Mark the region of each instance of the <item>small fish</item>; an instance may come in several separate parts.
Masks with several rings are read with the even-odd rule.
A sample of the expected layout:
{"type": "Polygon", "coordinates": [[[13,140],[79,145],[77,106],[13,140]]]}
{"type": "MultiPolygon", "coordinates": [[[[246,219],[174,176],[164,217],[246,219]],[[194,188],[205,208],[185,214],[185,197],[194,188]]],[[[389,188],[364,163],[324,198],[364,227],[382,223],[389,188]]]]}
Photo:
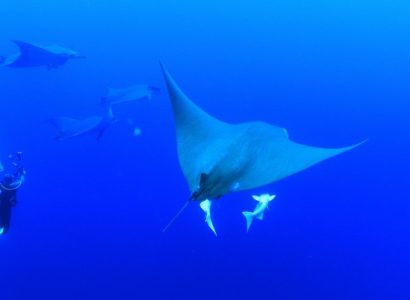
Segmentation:
{"type": "Polygon", "coordinates": [[[199,203],[201,208],[205,213],[205,221],[208,225],[215,235],[216,237],[217,235],[217,234],[212,221],[211,216],[211,209],[212,201],[211,201],[207,199],[199,203]]]}
{"type": "Polygon", "coordinates": [[[248,232],[249,230],[251,225],[255,217],[256,218],[260,220],[263,220],[265,210],[268,209],[269,203],[270,202],[275,199],[276,195],[264,194],[263,194],[259,196],[255,195],[252,195],[253,199],[259,202],[252,213],[247,211],[242,212],[246,220],[247,230],[248,232]]]}

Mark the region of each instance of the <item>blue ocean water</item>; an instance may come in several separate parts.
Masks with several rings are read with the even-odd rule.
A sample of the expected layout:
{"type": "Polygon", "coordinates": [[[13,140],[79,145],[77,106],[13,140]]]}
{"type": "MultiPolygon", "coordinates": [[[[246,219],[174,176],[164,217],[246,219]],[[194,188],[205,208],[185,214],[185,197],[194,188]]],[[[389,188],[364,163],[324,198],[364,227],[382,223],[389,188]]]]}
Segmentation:
{"type": "Polygon", "coordinates": [[[19,192],[10,232],[0,238],[0,299],[280,299],[410,299],[409,176],[410,22],[410,4],[402,0],[380,1],[283,1],[222,1],[40,0],[4,0],[0,12],[0,56],[17,50],[10,40],[16,39],[43,44],[57,44],[76,49],[88,58],[71,62],[59,68],[0,69],[0,158],[5,162],[9,153],[22,150],[28,178],[19,192]],[[187,199],[189,191],[178,163],[171,107],[159,66],[161,59],[182,88],[199,106],[217,118],[233,123],[260,120],[287,128],[291,139],[304,144],[326,147],[348,146],[368,138],[368,142],[358,148],[269,186],[224,197],[213,208],[213,219],[219,233],[217,239],[203,221],[203,214],[197,205],[191,205],[165,234],[162,229],[187,199]],[[56,116],[84,117],[98,113],[100,99],[108,87],[122,87],[140,83],[158,86],[162,91],[151,100],[117,105],[114,110],[120,121],[112,126],[98,142],[92,135],[64,141],[54,141],[55,130],[43,121],[56,116]],[[254,223],[248,235],[241,212],[253,208],[252,194],[265,192],[277,195],[263,221],[254,223]],[[129,118],[141,129],[141,135],[135,137],[129,118]]]}

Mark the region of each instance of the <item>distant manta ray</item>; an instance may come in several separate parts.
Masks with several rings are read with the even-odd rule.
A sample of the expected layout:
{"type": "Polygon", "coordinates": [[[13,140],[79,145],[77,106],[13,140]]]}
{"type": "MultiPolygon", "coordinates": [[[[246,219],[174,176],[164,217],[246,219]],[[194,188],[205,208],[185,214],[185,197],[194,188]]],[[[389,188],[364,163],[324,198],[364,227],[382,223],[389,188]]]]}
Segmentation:
{"type": "Polygon", "coordinates": [[[193,103],[181,90],[164,66],[161,66],[171,102],[175,123],[178,155],[181,168],[188,183],[191,194],[189,200],[165,228],[163,232],[169,227],[188,205],[191,201],[199,201],[206,216],[206,221],[211,229],[215,232],[210,216],[210,208],[212,201],[230,193],[245,190],[256,188],[269,184],[301,171],[326,159],[355,148],[358,144],[344,148],[332,149],[319,148],[299,144],[289,140],[287,130],[262,122],[239,123],[235,125],[222,122],[209,115],[193,103]]]}
{"type": "Polygon", "coordinates": [[[63,140],[78,137],[83,135],[92,134],[96,134],[98,139],[100,139],[108,127],[118,120],[113,116],[112,110],[110,105],[106,105],[104,114],[101,116],[91,116],[84,119],[77,119],[65,117],[60,117],[48,119],[47,121],[56,127],[58,131],[58,135],[56,137],[57,140],[63,140]]]}
{"type": "Polygon", "coordinates": [[[152,98],[153,94],[158,94],[160,90],[156,87],[147,85],[135,85],[124,88],[117,89],[115,88],[108,88],[108,91],[106,95],[102,97],[101,102],[103,105],[107,103],[113,104],[117,104],[127,102],[137,101],[146,99],[149,100],[152,98]]]}
{"type": "Polygon", "coordinates": [[[14,40],[12,41],[19,47],[19,52],[6,56],[0,56],[0,66],[6,67],[21,68],[45,66],[49,69],[56,68],[64,64],[71,59],[80,59],[86,57],[71,49],[55,45],[47,46],[42,46],[37,44],[14,40]]]}

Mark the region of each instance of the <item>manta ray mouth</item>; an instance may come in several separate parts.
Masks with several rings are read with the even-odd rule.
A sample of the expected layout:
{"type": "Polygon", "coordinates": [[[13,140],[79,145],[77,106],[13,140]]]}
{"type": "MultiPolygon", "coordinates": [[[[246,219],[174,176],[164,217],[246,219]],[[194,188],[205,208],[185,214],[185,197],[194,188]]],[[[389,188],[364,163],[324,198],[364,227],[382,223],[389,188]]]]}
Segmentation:
{"type": "Polygon", "coordinates": [[[195,193],[194,191],[190,197],[190,201],[202,201],[204,197],[204,194],[203,193],[199,191],[195,191],[195,193]]]}
{"type": "Polygon", "coordinates": [[[212,188],[210,188],[207,184],[203,182],[203,176],[201,176],[201,180],[202,182],[196,191],[195,191],[191,194],[190,199],[192,201],[202,201],[208,199],[212,199],[212,188]]]}
{"type": "Polygon", "coordinates": [[[197,189],[191,194],[190,199],[192,201],[198,201],[200,202],[206,200],[213,200],[218,199],[222,197],[221,191],[223,190],[221,184],[221,180],[215,180],[211,177],[214,177],[208,173],[202,173],[199,177],[199,184],[197,185],[197,189]]]}
{"type": "Polygon", "coordinates": [[[208,191],[203,190],[199,190],[192,193],[192,195],[190,197],[190,201],[196,202],[200,202],[206,200],[216,200],[222,197],[224,195],[214,195],[208,191]]]}

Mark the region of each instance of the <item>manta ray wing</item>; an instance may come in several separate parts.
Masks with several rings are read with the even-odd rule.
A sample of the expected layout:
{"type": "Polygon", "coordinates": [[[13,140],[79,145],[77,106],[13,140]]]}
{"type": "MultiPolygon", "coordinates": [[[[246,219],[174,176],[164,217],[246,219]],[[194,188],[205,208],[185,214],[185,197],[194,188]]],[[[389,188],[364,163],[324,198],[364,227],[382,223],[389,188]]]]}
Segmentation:
{"type": "Polygon", "coordinates": [[[173,110],[177,139],[177,147],[180,166],[188,182],[191,192],[195,191],[200,180],[201,174],[206,174],[226,151],[227,146],[235,133],[235,126],[220,121],[207,114],[192,102],[180,89],[164,66],[162,66],[163,73],[168,90],[173,110]]]}
{"type": "Polygon", "coordinates": [[[8,64],[8,66],[13,67],[29,67],[40,66],[44,65],[48,63],[54,59],[54,54],[45,48],[41,46],[21,41],[13,40],[13,42],[19,47],[20,53],[12,63],[8,64]]]}
{"type": "Polygon", "coordinates": [[[65,117],[54,118],[49,120],[51,124],[53,124],[58,130],[59,135],[58,136],[59,139],[63,139],[76,137],[84,134],[91,133],[97,130],[102,120],[102,117],[92,116],[82,120],[65,117]]]}
{"type": "Polygon", "coordinates": [[[243,132],[243,137],[236,143],[236,147],[242,149],[241,153],[245,156],[246,166],[238,179],[239,185],[239,190],[245,190],[259,187],[279,180],[308,168],[322,161],[357,147],[359,144],[347,147],[331,149],[314,147],[299,144],[289,140],[287,136],[281,136],[276,134],[277,129],[268,124],[256,122],[248,124],[243,132]]]}

